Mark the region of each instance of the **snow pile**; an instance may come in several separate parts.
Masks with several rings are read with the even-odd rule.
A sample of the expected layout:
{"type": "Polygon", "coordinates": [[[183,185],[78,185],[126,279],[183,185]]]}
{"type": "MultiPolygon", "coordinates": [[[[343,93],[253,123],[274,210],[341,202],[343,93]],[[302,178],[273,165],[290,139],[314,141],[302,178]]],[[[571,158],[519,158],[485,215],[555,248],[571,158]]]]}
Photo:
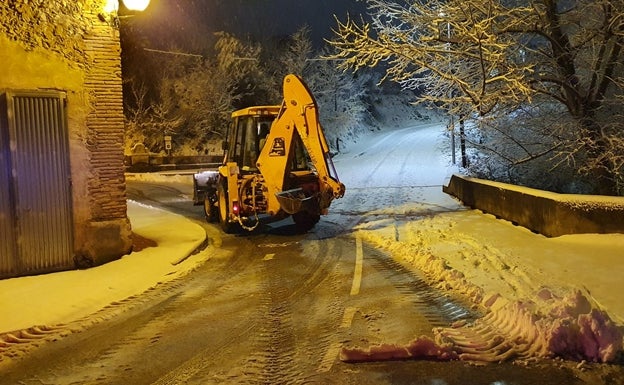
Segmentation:
{"type": "Polygon", "coordinates": [[[565,358],[577,360],[585,359],[592,362],[610,362],[614,361],[618,352],[622,350],[622,333],[606,313],[590,303],[586,297],[582,295],[579,290],[560,301],[555,300],[549,315],[551,322],[546,323],[548,350],[557,355],[565,358]]]}
{"type": "Polygon", "coordinates": [[[456,328],[440,329],[436,330],[436,339],[453,344],[460,358],[464,360],[493,361],[501,361],[512,358],[549,357],[556,356],[568,359],[595,362],[611,362],[615,360],[617,352],[622,349],[622,334],[605,312],[592,305],[580,291],[569,292],[565,298],[557,298],[550,293],[548,289],[543,289],[536,297],[534,301],[517,301],[509,302],[498,295],[488,309],[488,314],[471,325],[456,328]],[[550,298],[543,297],[546,292],[550,298]]]}
{"type": "Polygon", "coordinates": [[[404,260],[407,254],[411,265],[424,272],[430,282],[441,289],[450,290],[472,300],[475,305],[485,309],[487,314],[473,323],[465,325],[460,323],[448,328],[438,328],[434,330],[435,340],[422,336],[405,345],[394,345],[384,344],[367,348],[347,347],[342,350],[341,359],[348,362],[393,359],[434,359],[441,360],[458,359],[472,361],[498,362],[510,359],[555,356],[573,360],[584,360],[592,362],[613,362],[618,352],[622,350],[622,333],[608,315],[578,290],[563,289],[565,296],[556,295],[551,289],[543,287],[527,299],[509,301],[498,293],[486,295],[483,289],[468,281],[463,273],[450,267],[444,259],[428,253],[424,253],[412,245],[381,238],[378,232],[362,231],[364,239],[390,250],[404,260]]]}
{"type": "Polygon", "coordinates": [[[613,362],[618,352],[622,350],[622,334],[606,313],[595,308],[585,308],[590,303],[577,291],[565,300],[571,307],[565,310],[565,314],[558,314],[559,306],[555,306],[550,315],[539,315],[531,310],[531,306],[520,302],[507,302],[498,297],[494,301],[506,303],[498,309],[491,308],[489,314],[470,325],[459,324],[449,328],[439,328],[434,330],[435,340],[425,336],[421,336],[405,345],[383,344],[364,348],[346,347],[341,350],[340,359],[345,362],[358,362],[405,359],[456,360],[491,362],[499,362],[515,358],[550,357],[556,356],[577,361],[585,360],[592,362],[613,362]]]}
{"type": "MultiPolygon", "coordinates": [[[[380,247],[390,250],[397,259],[421,270],[434,286],[471,300],[477,308],[486,309],[486,315],[470,324],[459,323],[448,328],[438,328],[434,330],[435,340],[422,336],[404,345],[384,344],[365,348],[345,347],[341,353],[341,359],[347,362],[395,359],[432,359],[441,360],[458,359],[472,361],[499,362],[509,359],[558,356],[567,359],[594,362],[613,362],[623,347],[623,335],[607,313],[594,304],[579,290],[568,288],[559,288],[560,294],[555,294],[554,290],[544,287],[533,293],[530,288],[516,288],[516,293],[523,292],[531,293],[527,297],[507,299],[498,293],[486,294],[483,289],[465,278],[465,274],[451,267],[444,258],[425,252],[416,245],[390,239],[380,231],[361,230],[360,234],[365,240],[380,247]]],[[[504,271],[506,266],[497,266],[504,271]]]]}
{"type": "Polygon", "coordinates": [[[360,362],[390,360],[421,359],[439,360],[444,361],[458,359],[457,353],[453,350],[453,346],[449,343],[441,345],[426,336],[421,336],[404,346],[393,344],[383,344],[370,347],[366,349],[354,348],[343,348],[340,353],[340,359],[345,362],[360,362]]]}
{"type": "Polygon", "coordinates": [[[404,344],[383,344],[376,346],[345,346],[340,353],[343,361],[364,361],[386,359],[454,359],[492,361],[538,357],[558,357],[595,362],[613,362],[623,350],[621,325],[624,320],[624,310],[620,295],[623,282],[619,273],[624,270],[624,234],[585,234],[548,238],[476,210],[469,210],[442,192],[442,187],[455,169],[448,162],[448,145],[443,124],[426,123],[419,126],[378,132],[360,140],[334,159],[339,176],[346,186],[346,196],[332,204],[331,213],[352,215],[331,219],[351,228],[368,244],[388,251],[396,261],[408,268],[420,270],[433,287],[465,299],[485,315],[474,322],[434,330],[433,337],[422,336],[404,344]]]}

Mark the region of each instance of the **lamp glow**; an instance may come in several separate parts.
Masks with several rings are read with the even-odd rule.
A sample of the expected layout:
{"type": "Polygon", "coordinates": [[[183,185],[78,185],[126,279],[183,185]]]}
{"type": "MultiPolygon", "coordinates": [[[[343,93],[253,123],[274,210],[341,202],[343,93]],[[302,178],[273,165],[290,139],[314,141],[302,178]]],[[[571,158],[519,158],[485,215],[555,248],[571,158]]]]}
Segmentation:
{"type": "Polygon", "coordinates": [[[130,10],[135,11],[143,11],[146,9],[150,2],[150,0],[123,0],[124,5],[130,10]]]}
{"type": "MultiPolygon", "coordinates": [[[[134,14],[124,15],[118,15],[121,0],[107,0],[103,8],[103,12],[98,14],[98,19],[108,24],[114,28],[119,28],[120,19],[134,16],[134,14]]],[[[150,0],[123,0],[123,3],[126,9],[130,11],[137,12],[144,11],[150,3],[150,0]]]]}

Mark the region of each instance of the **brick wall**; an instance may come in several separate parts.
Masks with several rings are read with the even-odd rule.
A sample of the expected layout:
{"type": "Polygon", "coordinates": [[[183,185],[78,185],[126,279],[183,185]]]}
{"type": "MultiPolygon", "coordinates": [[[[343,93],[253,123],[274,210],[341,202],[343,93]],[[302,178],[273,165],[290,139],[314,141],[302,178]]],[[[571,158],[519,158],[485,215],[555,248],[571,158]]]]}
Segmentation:
{"type": "Polygon", "coordinates": [[[86,73],[85,89],[90,96],[93,109],[86,119],[89,130],[87,145],[91,155],[91,162],[96,176],[89,181],[89,195],[95,220],[104,220],[125,217],[126,213],[126,201],[124,179],[124,156],[123,151],[124,125],[120,52],[118,31],[104,23],[99,21],[85,38],[86,52],[92,60],[95,65],[90,65],[86,73]]]}

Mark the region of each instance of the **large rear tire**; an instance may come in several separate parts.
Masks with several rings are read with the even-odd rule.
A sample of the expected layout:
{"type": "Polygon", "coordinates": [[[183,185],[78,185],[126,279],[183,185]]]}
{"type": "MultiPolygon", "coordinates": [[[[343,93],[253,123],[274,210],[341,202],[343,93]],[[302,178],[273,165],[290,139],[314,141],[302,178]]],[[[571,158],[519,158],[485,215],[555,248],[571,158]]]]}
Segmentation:
{"type": "Polygon", "coordinates": [[[235,232],[235,224],[229,221],[229,204],[228,199],[227,192],[223,183],[218,185],[217,193],[218,205],[218,214],[219,220],[222,230],[226,233],[230,234],[235,232]]]}
{"type": "Polygon", "coordinates": [[[320,214],[313,214],[306,211],[303,211],[292,214],[293,221],[295,222],[296,227],[299,232],[306,232],[310,230],[319,222],[320,218],[320,214]]]}

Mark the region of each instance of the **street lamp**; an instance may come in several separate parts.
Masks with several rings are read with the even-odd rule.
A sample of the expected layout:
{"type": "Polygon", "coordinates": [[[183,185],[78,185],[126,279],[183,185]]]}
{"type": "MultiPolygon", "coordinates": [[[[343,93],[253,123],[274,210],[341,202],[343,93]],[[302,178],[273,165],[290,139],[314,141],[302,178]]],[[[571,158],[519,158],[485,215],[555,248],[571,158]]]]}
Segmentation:
{"type": "MultiPolygon", "coordinates": [[[[123,4],[128,10],[135,11],[144,11],[150,3],[150,0],[123,0],[123,4]]],[[[107,0],[106,4],[104,7],[104,11],[108,13],[118,12],[119,5],[121,0],[107,0]]]]}
{"type": "Polygon", "coordinates": [[[144,11],[150,3],[150,0],[107,0],[105,5],[103,9],[103,13],[98,14],[99,19],[106,22],[112,26],[118,26],[120,17],[118,14],[120,2],[129,10],[132,11],[144,11]]]}
{"type": "Polygon", "coordinates": [[[150,2],[150,0],[124,0],[123,2],[126,7],[127,8],[132,11],[143,11],[146,9],[150,2]]]}

